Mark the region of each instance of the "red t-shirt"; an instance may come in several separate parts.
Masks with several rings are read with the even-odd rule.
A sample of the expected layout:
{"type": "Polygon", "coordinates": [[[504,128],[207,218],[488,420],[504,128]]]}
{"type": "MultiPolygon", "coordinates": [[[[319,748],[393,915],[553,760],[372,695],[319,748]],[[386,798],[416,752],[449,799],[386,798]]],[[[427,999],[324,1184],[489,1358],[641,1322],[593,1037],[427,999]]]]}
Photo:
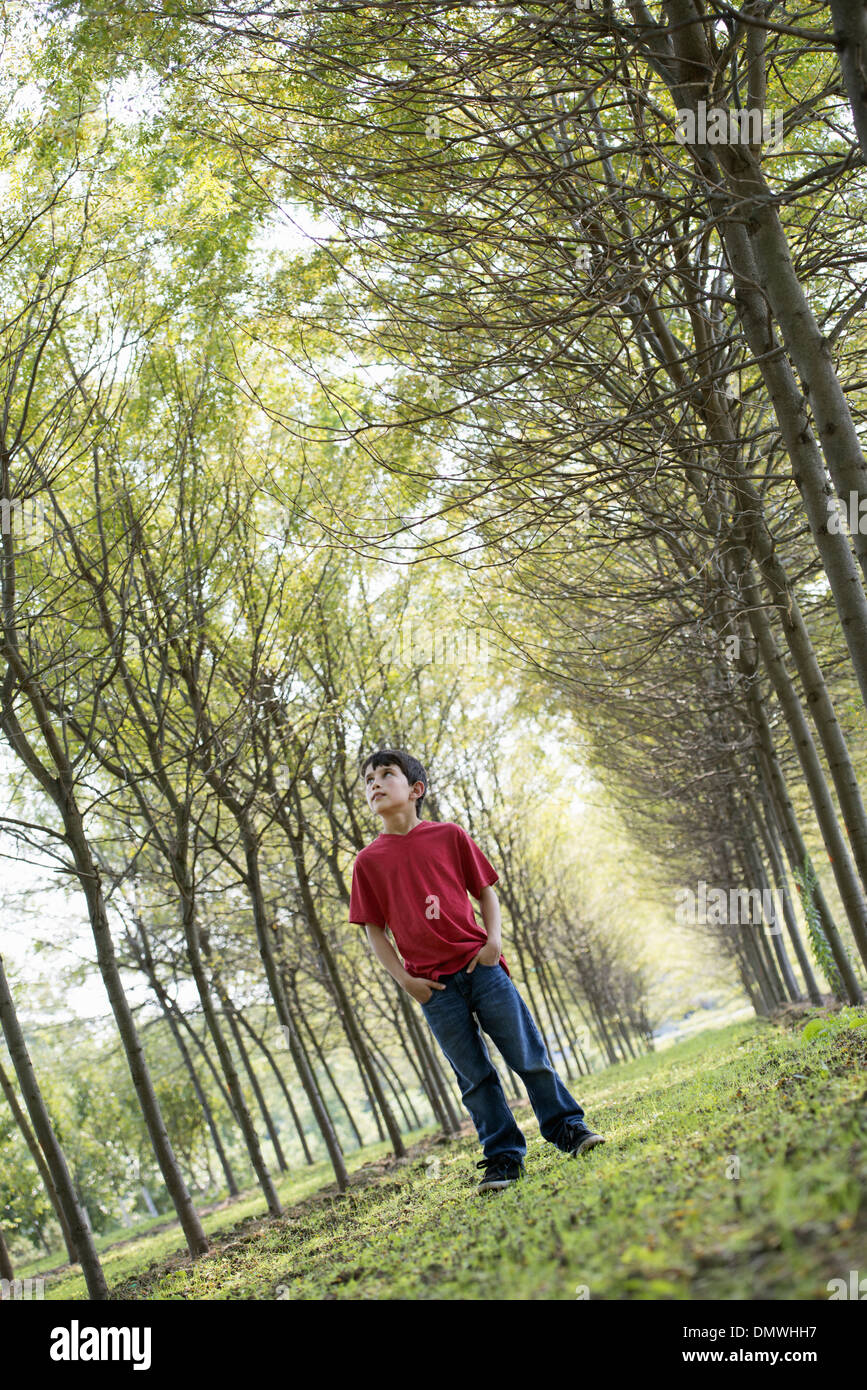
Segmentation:
{"type": "MultiPolygon", "coordinates": [[[[479,896],[483,888],[498,882],[498,875],[477,845],[462,827],[450,822],[420,821],[405,835],[382,833],[359,853],[354,863],[349,915],[351,923],[389,927],[410,976],[432,978],[458,971],[468,964],[487,940],[486,929],[478,923],[467,893],[479,896]]],[[[510,973],[502,954],[499,963],[510,973]]]]}

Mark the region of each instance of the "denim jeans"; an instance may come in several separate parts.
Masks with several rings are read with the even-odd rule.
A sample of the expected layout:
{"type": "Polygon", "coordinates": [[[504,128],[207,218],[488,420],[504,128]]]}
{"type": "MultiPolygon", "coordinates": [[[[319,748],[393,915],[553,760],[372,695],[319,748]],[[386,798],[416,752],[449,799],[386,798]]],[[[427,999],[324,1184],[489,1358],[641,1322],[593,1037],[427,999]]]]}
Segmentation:
{"type": "Polygon", "coordinates": [[[465,969],[439,979],[446,989],[433,991],[429,1001],[421,1005],[428,1023],[457,1078],[465,1106],[473,1120],[486,1157],[508,1155],[523,1161],[527,1143],[511,1112],[500,1081],[473,1014],[500,1051],[507,1064],[523,1080],[543,1137],[565,1152],[570,1149],[570,1131],[586,1129],[582,1109],[557,1077],[534,1019],[511,980],[501,965],[486,966],[478,963],[471,974],[465,969]]]}

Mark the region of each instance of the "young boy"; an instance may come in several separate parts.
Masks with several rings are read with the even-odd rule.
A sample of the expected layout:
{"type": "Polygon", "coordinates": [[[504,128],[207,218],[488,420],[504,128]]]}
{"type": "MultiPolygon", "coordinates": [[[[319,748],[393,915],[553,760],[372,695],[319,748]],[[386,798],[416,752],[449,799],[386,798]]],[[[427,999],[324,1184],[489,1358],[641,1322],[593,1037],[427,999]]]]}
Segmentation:
{"type": "Polygon", "coordinates": [[[513,983],[501,949],[500,910],[493,886],[499,876],[469,835],[455,823],[420,820],[420,809],[429,781],[420,761],[399,750],[381,749],[367,757],[361,768],[369,807],[382,818],[383,832],[359,853],[354,864],[349,917],[352,923],[364,925],[373,950],[384,967],[421,1006],[431,1030],[457,1076],[464,1104],[473,1119],[485,1156],[476,1166],[486,1170],[477,1190],[504,1189],[523,1174],[527,1143],[516,1123],[474,1016],[494,1042],[511,1069],[523,1079],[544,1138],[569,1155],[578,1155],[605,1141],[584,1123],[584,1112],[556,1075],[537,1026],[513,983]],[[484,928],[478,924],[467,892],[480,902],[484,928]],[[392,932],[403,962],[386,937],[386,927],[392,932]]]}

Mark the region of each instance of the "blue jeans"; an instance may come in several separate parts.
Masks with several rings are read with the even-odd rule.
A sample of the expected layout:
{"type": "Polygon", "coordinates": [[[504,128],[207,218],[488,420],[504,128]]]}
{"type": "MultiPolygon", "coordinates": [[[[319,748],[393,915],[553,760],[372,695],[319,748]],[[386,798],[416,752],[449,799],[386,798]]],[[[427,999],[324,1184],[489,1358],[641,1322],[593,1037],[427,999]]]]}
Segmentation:
{"type": "Polygon", "coordinates": [[[421,1005],[428,1023],[457,1078],[463,1101],[473,1120],[486,1157],[507,1155],[523,1161],[527,1143],[511,1112],[500,1081],[473,1014],[500,1051],[507,1064],[523,1081],[544,1138],[563,1151],[569,1151],[571,1129],[585,1130],[583,1110],[557,1077],[536,1023],[508,975],[500,965],[487,966],[477,963],[471,974],[465,969],[439,979],[446,989],[433,991],[429,1001],[421,1005]]]}

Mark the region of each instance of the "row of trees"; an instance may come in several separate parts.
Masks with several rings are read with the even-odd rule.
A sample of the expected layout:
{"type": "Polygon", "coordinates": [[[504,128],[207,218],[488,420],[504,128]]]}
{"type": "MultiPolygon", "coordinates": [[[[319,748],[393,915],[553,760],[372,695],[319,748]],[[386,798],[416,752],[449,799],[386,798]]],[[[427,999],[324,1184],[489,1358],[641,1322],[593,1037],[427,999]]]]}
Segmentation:
{"type": "MultiPolygon", "coordinates": [[[[441,553],[468,569],[499,645],[567,697],[630,824],[687,883],[703,874],[721,886],[778,884],[788,940],[810,998],[820,997],[793,906],[796,900],[841,998],[860,1003],[867,950],[867,821],[859,777],[864,758],[867,628],[863,364],[864,156],[858,137],[862,96],[848,64],[860,41],[854,11],[839,12],[833,44],[811,4],[704,7],[690,0],[584,8],[556,0],[548,4],[498,6],[313,4],[278,15],[263,5],[182,12],[160,30],[167,45],[194,33],[197,55],[177,89],[184,120],[215,150],[235,150],[259,191],[284,211],[302,196],[331,231],[307,262],[309,295],[290,309],[325,346],[316,375],[342,413],[329,438],[360,443],[401,490],[377,496],[361,515],[332,498],[331,535],[390,544],[407,562],[441,553]],[[354,401],[341,363],[363,351],[391,372],[374,405],[354,401]],[[767,149],[753,115],[782,118],[782,141],[767,149]],[[708,110],[723,113],[727,139],[702,136],[708,110]],[[816,826],[828,860],[817,868],[807,847],[816,826]],[[396,438],[413,441],[409,459],[393,457],[396,438]]],[[[783,940],[747,930],[721,934],[760,1010],[802,994],[783,940]]],[[[278,340],[287,308],[273,302],[260,332],[278,340]]],[[[282,430],[300,426],[249,385],[282,430]]]]}
{"type": "MultiPolygon", "coordinates": [[[[282,1209],[265,1142],[286,1168],[273,1096],[290,1116],[306,1161],[316,1134],[341,1189],[348,1179],[340,1127],[361,1142],[361,1116],[341,1089],[333,1061],[342,1049],[377,1135],[402,1155],[405,1133],[429,1113],[450,1133],[460,1118],[454,1087],[408,999],[375,971],[346,917],[352,857],[371,836],[355,777],[359,756],[374,744],[410,745],[435,772],[431,813],[462,820],[497,859],[521,975],[551,1044],[573,1075],[588,1070],[594,1051],[614,1062],[651,1044],[645,982],[633,949],[580,915],[567,837],[552,827],[543,858],[524,821],[532,801],[503,783],[503,740],[525,744],[512,671],[501,704],[490,694],[488,672],[395,657],[394,636],[411,600],[410,585],[334,544],[330,497],[361,517],[373,485],[390,512],[414,491],[399,475],[424,444],[398,438],[390,470],[371,477],[365,445],[335,446],[341,404],[284,367],[308,349],[300,319],[277,354],[256,344],[270,291],[278,301],[292,292],[287,272],[265,272],[254,242],[265,208],[232,154],[212,160],[166,110],[127,124],[117,116],[118,82],[101,85],[92,53],[77,53],[65,25],[32,35],[5,15],[6,41],[40,93],[32,111],[9,108],[2,129],[10,188],[1,226],[0,495],[15,503],[2,533],[0,727],[18,765],[3,823],[23,847],[48,852],[80,888],[122,1060],[139,1120],[112,1127],[113,1105],[98,1113],[115,1142],[116,1183],[161,1183],[194,1257],[208,1248],[192,1193],[199,1156],[218,1165],[230,1194],[254,1176],[272,1216],[282,1209]],[[257,402],[262,392],[289,414],[303,407],[311,429],[290,448],[257,402]],[[173,1055],[185,1081],[177,1093],[164,1079],[161,1061],[173,1055]],[[147,987],[149,1004],[133,1007],[131,982],[147,987]],[[233,316],[247,332],[222,329],[233,316]]],[[[9,1059],[2,1082],[10,1142],[25,1146],[93,1298],[106,1296],[80,1162],[71,1163],[56,1116],[1,965],[0,1019],[9,1059]]],[[[442,611],[444,566],[430,566],[423,592],[442,611]]]]}

